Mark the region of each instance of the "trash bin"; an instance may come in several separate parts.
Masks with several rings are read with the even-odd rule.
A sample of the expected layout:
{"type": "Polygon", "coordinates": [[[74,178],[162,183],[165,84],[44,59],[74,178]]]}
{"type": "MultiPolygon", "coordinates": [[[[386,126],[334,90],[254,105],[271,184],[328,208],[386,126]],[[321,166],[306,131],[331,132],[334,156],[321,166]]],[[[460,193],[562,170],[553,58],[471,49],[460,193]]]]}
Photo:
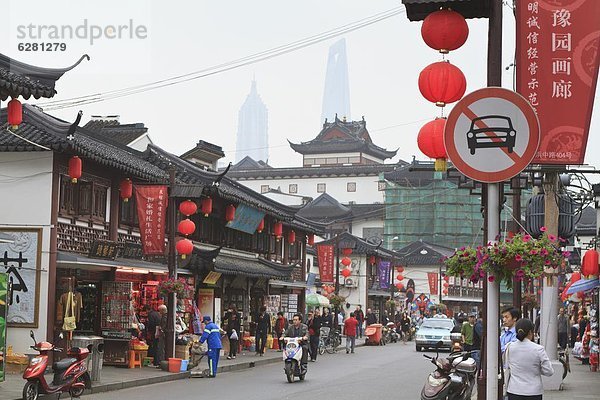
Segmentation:
{"type": "Polygon", "coordinates": [[[86,365],[89,374],[92,381],[100,381],[103,359],[104,347],[103,338],[98,336],[74,336],[72,340],[72,347],[84,347],[88,349],[90,353],[86,360],[86,365]]]}
{"type": "Polygon", "coordinates": [[[379,345],[381,341],[382,333],[382,324],[371,324],[365,329],[365,333],[368,337],[367,344],[370,345],[379,345]]]}

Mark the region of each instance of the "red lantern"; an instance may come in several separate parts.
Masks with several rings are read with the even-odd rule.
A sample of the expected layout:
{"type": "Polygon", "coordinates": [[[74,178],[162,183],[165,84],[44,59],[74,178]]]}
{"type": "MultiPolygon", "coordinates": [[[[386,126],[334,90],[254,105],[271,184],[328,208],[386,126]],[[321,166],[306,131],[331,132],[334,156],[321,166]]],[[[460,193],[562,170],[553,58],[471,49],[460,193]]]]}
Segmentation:
{"type": "Polygon", "coordinates": [[[396,269],[398,273],[403,273],[404,271],[405,270],[403,266],[398,266],[396,269]]]}
{"type": "Polygon", "coordinates": [[[81,177],[82,173],[82,161],[78,156],[74,156],[70,158],[68,168],[69,175],[71,178],[71,182],[73,183],[77,183],[78,179],[81,177]]]}
{"type": "Polygon", "coordinates": [[[449,280],[449,276],[444,275],[446,276],[443,277],[444,281],[448,282],[449,280]]]}
{"type": "Polygon", "coordinates": [[[194,222],[189,219],[184,219],[179,223],[178,227],[178,231],[182,234],[186,236],[190,235],[191,234],[195,231],[196,227],[194,222]]]}
{"type": "Polygon", "coordinates": [[[13,130],[17,129],[22,122],[23,117],[22,110],[22,103],[18,100],[13,98],[8,104],[7,114],[7,120],[9,124],[13,130]]]}
{"type": "Polygon", "coordinates": [[[291,230],[288,234],[288,243],[292,244],[293,243],[296,241],[296,235],[294,230],[291,230]]]}
{"type": "Polygon", "coordinates": [[[194,201],[188,200],[184,200],[186,201],[181,202],[179,206],[179,211],[184,215],[189,217],[191,215],[195,214],[197,210],[197,206],[194,201]]]}
{"type": "Polygon", "coordinates": [[[212,198],[208,197],[201,199],[201,209],[202,215],[203,213],[205,217],[209,217],[207,216],[212,213],[212,198]]]}
{"type": "Polygon", "coordinates": [[[309,246],[313,246],[314,245],[314,241],[315,237],[314,234],[309,234],[307,237],[307,242],[309,246]]]}
{"type": "Polygon", "coordinates": [[[449,283],[448,282],[444,282],[443,286],[446,288],[449,287],[449,283]]]}
{"type": "Polygon", "coordinates": [[[120,186],[120,196],[123,201],[126,202],[132,197],[133,190],[133,186],[132,181],[128,178],[124,179],[126,180],[121,181],[120,186]]]}
{"type": "Polygon", "coordinates": [[[257,228],[257,232],[260,233],[264,230],[264,228],[265,224],[264,219],[262,219],[259,224],[257,228]]]}
{"type": "Polygon", "coordinates": [[[276,222],[273,226],[273,233],[277,238],[278,239],[282,237],[283,229],[282,223],[280,222],[276,222]]]}
{"type": "Polygon", "coordinates": [[[460,69],[446,61],[442,61],[431,64],[423,69],[419,76],[418,83],[419,89],[422,95],[428,100],[442,107],[447,104],[455,102],[462,98],[466,90],[466,78],[460,69]]]}
{"type": "Polygon", "coordinates": [[[446,122],[446,118],[436,118],[436,119],[425,124],[420,130],[417,139],[419,149],[427,156],[436,160],[435,163],[435,171],[446,171],[446,162],[447,156],[444,141],[444,130],[446,122]]]}
{"type": "Polygon", "coordinates": [[[342,257],[341,263],[345,266],[347,267],[351,265],[352,262],[350,258],[346,257],[344,257],[343,259],[342,257]]]}
{"type": "Polygon", "coordinates": [[[581,266],[581,273],[584,277],[589,276],[597,276],[599,272],[599,252],[593,249],[591,249],[586,251],[583,258],[581,266]]]}
{"type": "Polygon", "coordinates": [[[236,209],[234,205],[230,204],[226,206],[225,213],[225,219],[227,222],[231,222],[234,220],[235,216],[236,209]]]}
{"type": "Polygon", "coordinates": [[[439,10],[428,15],[424,20],[421,28],[421,32],[423,39],[428,46],[445,54],[453,50],[460,48],[466,41],[469,33],[469,29],[466,20],[460,13],[449,10],[439,10]]]}
{"type": "Polygon", "coordinates": [[[398,290],[400,291],[404,289],[404,287],[403,283],[400,282],[395,285],[398,290]]]}
{"type": "Polygon", "coordinates": [[[342,250],[342,254],[345,256],[350,256],[352,253],[352,248],[343,248],[342,250]]]}
{"type": "Polygon", "coordinates": [[[369,262],[372,266],[373,265],[376,263],[376,257],[372,255],[372,256],[369,257],[369,262]]]}
{"type": "Polygon", "coordinates": [[[182,259],[185,259],[187,255],[191,254],[193,250],[194,247],[192,242],[188,239],[180,239],[176,244],[176,248],[177,252],[181,255],[182,259]]]}
{"type": "Polygon", "coordinates": [[[399,274],[398,276],[397,274],[397,279],[398,281],[402,281],[404,278],[405,277],[401,274],[399,274]]]}
{"type": "Polygon", "coordinates": [[[347,269],[343,269],[341,272],[342,275],[346,278],[350,276],[351,274],[351,270],[347,269]]]}
{"type": "Polygon", "coordinates": [[[444,289],[443,292],[444,295],[448,295],[448,290],[446,289],[444,289]]]}

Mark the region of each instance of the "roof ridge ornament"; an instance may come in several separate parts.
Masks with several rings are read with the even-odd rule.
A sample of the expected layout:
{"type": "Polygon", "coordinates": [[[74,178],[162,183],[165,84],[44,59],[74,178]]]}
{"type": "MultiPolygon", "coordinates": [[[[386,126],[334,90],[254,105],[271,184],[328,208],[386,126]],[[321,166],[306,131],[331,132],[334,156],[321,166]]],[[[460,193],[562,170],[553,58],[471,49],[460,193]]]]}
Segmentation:
{"type": "Polygon", "coordinates": [[[69,141],[73,141],[75,137],[74,134],[78,126],[83,114],[83,110],[79,110],[76,119],[70,126],[67,133],[66,139],[69,141]]]}

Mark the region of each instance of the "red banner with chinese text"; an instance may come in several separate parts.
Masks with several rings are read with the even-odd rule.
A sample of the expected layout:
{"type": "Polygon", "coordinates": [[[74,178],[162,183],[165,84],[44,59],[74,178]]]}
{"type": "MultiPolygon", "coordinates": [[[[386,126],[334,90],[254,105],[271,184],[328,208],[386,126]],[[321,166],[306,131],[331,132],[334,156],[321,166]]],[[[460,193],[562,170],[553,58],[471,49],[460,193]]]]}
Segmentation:
{"type": "Polygon", "coordinates": [[[438,273],[434,272],[429,272],[428,274],[427,272],[429,286],[431,295],[437,295],[438,293],[438,273]]]}
{"type": "Polygon", "coordinates": [[[538,116],[541,129],[540,145],[533,163],[546,164],[583,164],[589,132],[600,58],[600,0],[521,0],[516,3],[517,28],[516,35],[517,92],[530,101],[538,116]]]}
{"type": "Polygon", "coordinates": [[[165,251],[165,233],[166,213],[168,197],[166,186],[154,185],[143,186],[135,185],[135,192],[143,251],[144,255],[164,255],[165,251]]]}
{"type": "Polygon", "coordinates": [[[326,283],[330,283],[334,282],[334,278],[333,274],[334,268],[334,245],[317,245],[317,251],[319,267],[320,281],[326,283]]]}

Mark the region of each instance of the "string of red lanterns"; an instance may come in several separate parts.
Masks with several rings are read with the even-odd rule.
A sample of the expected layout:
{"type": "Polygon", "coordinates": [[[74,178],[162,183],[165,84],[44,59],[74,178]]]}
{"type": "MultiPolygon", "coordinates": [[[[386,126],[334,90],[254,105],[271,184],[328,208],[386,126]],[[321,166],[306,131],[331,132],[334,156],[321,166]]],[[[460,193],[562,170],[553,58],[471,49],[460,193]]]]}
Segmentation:
{"type": "Polygon", "coordinates": [[[443,140],[445,124],[446,124],[446,118],[436,118],[436,119],[427,123],[421,128],[417,137],[418,146],[422,153],[423,153],[430,158],[435,159],[435,171],[446,171],[447,155],[443,140]]]}
{"type": "Polygon", "coordinates": [[[180,239],[176,244],[176,249],[183,259],[184,259],[193,252],[193,242],[186,238],[196,230],[196,225],[189,217],[197,212],[197,204],[191,200],[185,200],[179,204],[179,211],[188,218],[183,219],[178,225],[178,232],[186,236],[184,239],[180,239]]]}

